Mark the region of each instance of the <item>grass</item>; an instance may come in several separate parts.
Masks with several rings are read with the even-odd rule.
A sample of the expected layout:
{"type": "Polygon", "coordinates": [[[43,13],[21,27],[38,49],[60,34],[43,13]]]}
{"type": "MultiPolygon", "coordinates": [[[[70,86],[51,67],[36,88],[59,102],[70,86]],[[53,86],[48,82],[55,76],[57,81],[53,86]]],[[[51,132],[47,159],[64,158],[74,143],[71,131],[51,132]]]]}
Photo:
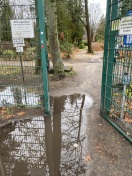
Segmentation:
{"type": "Polygon", "coordinates": [[[9,66],[7,67],[3,66],[1,67],[0,68],[0,75],[3,76],[12,75],[19,74],[21,72],[21,68],[17,67],[9,66]]]}
{"type": "Polygon", "coordinates": [[[27,48],[27,52],[28,51],[32,52],[36,50],[36,47],[29,47],[31,48],[27,48]]]}
{"type": "Polygon", "coordinates": [[[65,76],[67,77],[71,77],[76,75],[77,73],[73,70],[69,71],[71,72],[65,72],[65,76]]]}
{"type": "MultiPolygon", "coordinates": [[[[69,71],[71,72],[65,72],[65,77],[72,77],[76,75],[77,73],[73,70],[69,71]]],[[[49,78],[51,78],[51,81],[54,77],[54,76],[51,72],[49,75],[49,78]]]]}
{"type": "MultiPolygon", "coordinates": [[[[0,55],[0,59],[4,61],[11,60],[19,60],[20,58],[20,53],[19,55],[16,51],[12,50],[3,50],[1,54],[0,55]]],[[[29,61],[34,59],[35,57],[35,53],[36,47],[28,47],[30,48],[24,49],[24,52],[22,53],[21,54],[23,60],[25,60],[29,61]]]]}
{"type": "Polygon", "coordinates": [[[12,50],[4,50],[2,54],[2,55],[6,55],[13,56],[14,55],[14,51],[12,50]]]}

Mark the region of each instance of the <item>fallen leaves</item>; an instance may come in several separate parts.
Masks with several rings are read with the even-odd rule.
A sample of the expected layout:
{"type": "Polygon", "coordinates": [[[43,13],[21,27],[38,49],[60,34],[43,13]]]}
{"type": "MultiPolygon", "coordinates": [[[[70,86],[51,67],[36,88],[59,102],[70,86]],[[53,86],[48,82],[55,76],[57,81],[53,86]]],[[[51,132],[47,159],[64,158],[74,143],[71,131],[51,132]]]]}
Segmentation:
{"type": "Polygon", "coordinates": [[[101,149],[100,145],[96,145],[98,146],[95,146],[95,149],[100,152],[102,151],[102,147],[101,149]]]}
{"type": "Polygon", "coordinates": [[[132,118],[125,117],[124,121],[128,123],[132,123],[132,118]]]}
{"type": "Polygon", "coordinates": [[[9,118],[10,113],[11,115],[10,109],[9,108],[1,107],[0,110],[0,116],[1,118],[5,116],[5,115],[8,116],[7,118],[9,118]]]}
{"type": "Polygon", "coordinates": [[[6,121],[10,120],[9,121],[13,119],[13,120],[16,119],[16,120],[21,119],[34,117],[39,116],[43,116],[43,108],[37,108],[39,107],[35,108],[22,106],[23,107],[18,106],[14,106],[12,107],[0,107],[0,123],[2,123],[2,121],[6,121]]]}
{"type": "Polygon", "coordinates": [[[22,111],[22,109],[15,107],[17,108],[13,107],[14,108],[10,107],[0,107],[0,115],[1,119],[6,119],[13,118],[17,117],[15,118],[21,117],[26,115],[26,112],[24,111],[22,111]]]}
{"type": "Polygon", "coordinates": [[[89,161],[91,161],[91,157],[92,156],[89,155],[85,156],[84,160],[88,162],[89,161]]]}
{"type": "MultiPolygon", "coordinates": [[[[116,121],[116,118],[120,118],[121,114],[122,100],[122,93],[118,92],[118,97],[116,92],[116,94],[113,94],[114,99],[114,103],[112,104],[109,116],[111,118],[115,118],[116,121]]],[[[124,111],[124,119],[123,117],[124,122],[131,124],[132,122],[131,112],[132,108],[132,102],[130,98],[128,98],[130,97],[126,98],[125,102],[124,111]]]]}
{"type": "Polygon", "coordinates": [[[6,115],[6,119],[14,118],[16,116],[14,115],[6,115]]]}
{"type": "Polygon", "coordinates": [[[5,107],[0,107],[0,114],[3,115],[5,113],[6,109],[5,107]]]}
{"type": "Polygon", "coordinates": [[[102,51],[104,47],[104,43],[102,42],[92,42],[92,49],[95,51],[102,51]]]}
{"type": "Polygon", "coordinates": [[[23,116],[27,113],[25,112],[18,112],[17,115],[19,116],[23,116]]]}

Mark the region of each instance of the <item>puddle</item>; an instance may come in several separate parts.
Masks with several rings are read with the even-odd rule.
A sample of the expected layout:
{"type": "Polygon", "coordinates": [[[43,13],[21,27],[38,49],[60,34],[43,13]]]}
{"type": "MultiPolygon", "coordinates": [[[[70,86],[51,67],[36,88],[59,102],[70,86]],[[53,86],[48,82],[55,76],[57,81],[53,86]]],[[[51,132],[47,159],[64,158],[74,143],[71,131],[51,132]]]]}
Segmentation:
{"type": "MultiPolygon", "coordinates": [[[[33,106],[37,106],[40,105],[40,96],[33,94],[35,93],[30,93],[28,89],[27,89],[23,87],[15,86],[11,86],[13,87],[7,87],[4,89],[0,90],[0,106],[4,106],[19,105],[33,106]]],[[[34,90],[29,90],[31,91],[32,91],[34,90]]]]}
{"type": "Polygon", "coordinates": [[[3,176],[57,176],[63,175],[64,176],[70,175],[71,176],[77,175],[76,176],[84,174],[86,171],[86,166],[87,162],[83,159],[87,155],[88,147],[88,141],[86,133],[87,123],[87,114],[88,108],[92,107],[92,99],[88,96],[77,94],[71,95],[51,98],[51,106],[52,112],[51,117],[37,117],[29,120],[19,121],[8,125],[0,129],[0,174],[3,176]]]}

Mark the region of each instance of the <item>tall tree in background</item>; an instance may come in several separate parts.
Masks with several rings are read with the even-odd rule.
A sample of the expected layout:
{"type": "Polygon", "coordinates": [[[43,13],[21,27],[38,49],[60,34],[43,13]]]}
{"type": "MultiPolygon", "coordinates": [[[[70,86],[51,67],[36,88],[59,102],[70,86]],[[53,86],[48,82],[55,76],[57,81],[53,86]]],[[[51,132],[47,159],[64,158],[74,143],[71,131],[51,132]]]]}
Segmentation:
{"type": "Polygon", "coordinates": [[[72,32],[71,35],[72,43],[74,43],[78,45],[79,45],[80,41],[81,40],[82,40],[84,32],[84,27],[81,21],[81,16],[83,12],[82,8],[81,4],[82,6],[82,1],[80,0],[70,0],[72,1],[68,1],[67,4],[68,13],[70,14],[72,24],[71,27],[72,32]]]}
{"type": "Polygon", "coordinates": [[[47,27],[49,43],[51,56],[52,61],[54,70],[54,79],[57,80],[58,80],[64,77],[65,75],[64,71],[64,67],[61,56],[60,52],[58,36],[57,21],[57,0],[45,0],[46,10],[46,15],[47,27]]]}
{"type": "Polygon", "coordinates": [[[86,20],[86,29],[87,35],[88,49],[88,53],[92,53],[93,52],[92,49],[91,42],[91,38],[90,25],[89,18],[88,5],[88,0],[85,0],[85,6],[86,20]]]}
{"type": "Polygon", "coordinates": [[[82,40],[84,33],[84,26],[81,21],[81,18],[80,18],[83,13],[82,4],[82,0],[61,0],[57,1],[57,15],[58,25],[58,29],[59,35],[62,31],[63,32],[66,40],[71,43],[77,45],[79,44],[80,40],[82,40]]]}
{"type": "Polygon", "coordinates": [[[91,36],[91,40],[92,42],[94,38],[93,38],[95,34],[98,24],[100,20],[102,12],[101,14],[101,8],[100,3],[98,3],[92,2],[94,3],[89,3],[89,8],[88,6],[89,10],[89,16],[90,26],[91,36]]]}
{"type": "MultiPolygon", "coordinates": [[[[38,30],[39,28],[39,21],[40,20],[36,19],[36,24],[35,29],[37,30],[35,30],[36,44],[36,51],[35,66],[35,74],[39,74],[40,72],[41,63],[41,59],[40,54],[41,56],[40,52],[41,54],[40,41],[40,35],[38,30]]],[[[35,0],[35,10],[35,11],[38,16],[38,4],[37,0],[35,0]]],[[[34,10],[34,9],[30,9],[33,10],[34,10]]]]}
{"type": "Polygon", "coordinates": [[[0,32],[1,30],[0,35],[0,40],[5,41],[11,41],[11,37],[12,39],[11,35],[10,20],[11,19],[13,18],[14,14],[12,9],[9,3],[9,1],[5,0],[1,1],[0,2],[0,28],[1,28],[0,32]]]}
{"type": "Polygon", "coordinates": [[[105,16],[103,15],[100,20],[97,26],[96,33],[96,40],[99,41],[104,40],[105,28],[105,16]]]}

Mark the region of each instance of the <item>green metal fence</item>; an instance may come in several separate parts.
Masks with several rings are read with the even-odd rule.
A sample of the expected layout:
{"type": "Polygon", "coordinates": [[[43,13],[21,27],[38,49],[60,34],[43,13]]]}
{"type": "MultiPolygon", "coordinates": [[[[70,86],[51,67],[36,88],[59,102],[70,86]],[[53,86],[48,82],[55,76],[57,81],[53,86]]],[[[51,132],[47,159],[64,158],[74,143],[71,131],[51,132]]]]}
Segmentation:
{"type": "Polygon", "coordinates": [[[126,31],[122,35],[121,29],[122,19],[128,19],[127,15],[129,18],[129,24],[124,23],[124,30],[126,27],[130,31],[132,30],[132,26],[130,23],[132,23],[132,0],[107,0],[106,26],[105,35],[104,57],[103,66],[102,86],[101,105],[101,115],[108,121],[122,134],[132,143],[132,37],[131,32],[126,31]]]}
{"type": "Polygon", "coordinates": [[[49,99],[48,90],[47,59],[46,48],[45,27],[44,0],[18,0],[2,0],[0,3],[0,106],[25,106],[32,107],[45,106],[45,112],[49,114],[49,99]]]}

